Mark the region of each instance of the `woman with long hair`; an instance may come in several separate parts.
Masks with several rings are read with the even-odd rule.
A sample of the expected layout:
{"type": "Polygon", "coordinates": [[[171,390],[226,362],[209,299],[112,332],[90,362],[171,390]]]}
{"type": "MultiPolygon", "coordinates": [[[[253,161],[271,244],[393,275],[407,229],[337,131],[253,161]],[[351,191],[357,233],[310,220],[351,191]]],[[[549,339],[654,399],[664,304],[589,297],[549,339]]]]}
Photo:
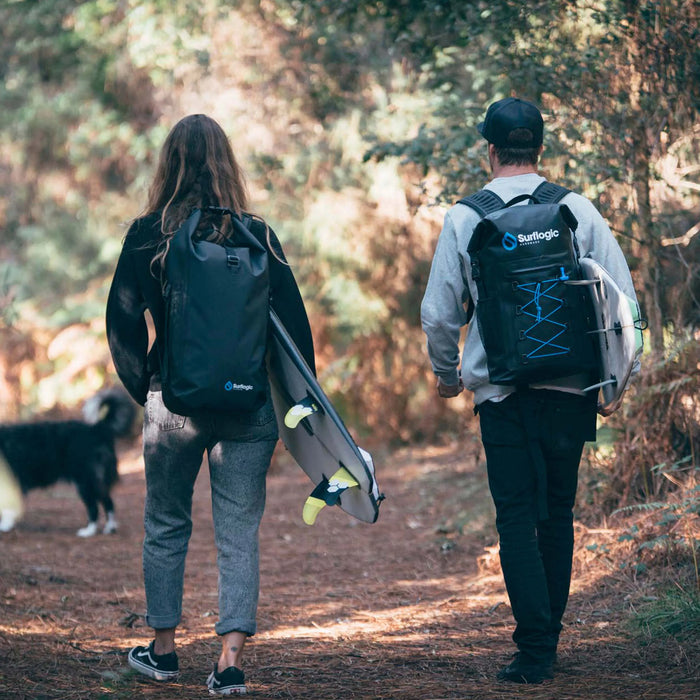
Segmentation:
{"type": "MultiPolygon", "coordinates": [[[[163,269],[173,235],[196,207],[202,211],[196,235],[221,244],[230,231],[230,219],[205,207],[224,207],[240,215],[248,213],[245,180],[224,130],[212,119],[199,113],[179,120],[164,142],[144,213],[133,221],[126,235],[110,291],[106,315],[108,340],[117,373],[132,397],[145,408],[143,438],[146,490],[144,523],[143,564],[148,624],[155,630],[154,639],[146,646],[138,646],[129,651],[128,662],[138,672],[160,681],[177,680],[179,669],[175,646],[176,630],[181,620],[185,559],[192,528],[191,510],[194,485],[205,451],[208,455],[219,581],[219,620],[214,627],[222,642],[221,653],[206,682],[211,693],[225,695],[246,693],[241,661],[245,640],[255,633],[259,585],[258,529],[265,502],[265,479],[279,434],[268,388],[265,404],[249,413],[202,410],[187,418],[170,412],[163,403],[160,372],[163,361],[165,317],[163,269]],[[150,347],[146,312],[151,316],[156,338],[150,347]]],[[[252,216],[249,230],[269,251],[271,304],[313,370],[315,366],[312,336],[300,293],[277,237],[261,218],[252,216]]]]}

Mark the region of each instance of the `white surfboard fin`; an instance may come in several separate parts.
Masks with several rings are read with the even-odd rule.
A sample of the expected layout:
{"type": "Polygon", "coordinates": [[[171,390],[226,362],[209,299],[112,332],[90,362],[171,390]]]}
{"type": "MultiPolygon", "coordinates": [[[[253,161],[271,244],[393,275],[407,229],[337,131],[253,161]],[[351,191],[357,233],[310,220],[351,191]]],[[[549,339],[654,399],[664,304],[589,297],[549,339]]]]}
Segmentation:
{"type": "Polygon", "coordinates": [[[287,412],[284,418],[284,423],[288,428],[292,429],[296,428],[303,419],[319,411],[319,407],[315,400],[310,396],[307,396],[301,401],[290,408],[287,412]]]}
{"type": "Polygon", "coordinates": [[[315,488],[304,504],[302,516],[305,523],[309,525],[313,525],[319,512],[327,505],[335,505],[338,501],[343,492],[349,488],[358,487],[359,483],[355,479],[344,467],[340,467],[329,479],[323,479],[315,488]]]}

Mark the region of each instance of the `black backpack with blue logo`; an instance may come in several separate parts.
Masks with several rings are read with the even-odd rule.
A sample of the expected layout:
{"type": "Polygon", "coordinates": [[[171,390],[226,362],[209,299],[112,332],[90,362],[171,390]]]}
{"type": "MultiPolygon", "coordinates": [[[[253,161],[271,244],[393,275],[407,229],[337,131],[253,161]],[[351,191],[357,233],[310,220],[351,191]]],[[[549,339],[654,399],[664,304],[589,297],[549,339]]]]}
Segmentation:
{"type": "Polygon", "coordinates": [[[165,260],[165,282],[164,294],[166,317],[161,372],[163,400],[168,409],[179,415],[192,415],[202,410],[234,411],[253,411],[265,402],[268,384],[265,360],[269,322],[270,289],[267,250],[235,213],[225,208],[207,207],[207,216],[231,216],[231,233],[224,244],[207,241],[198,231],[202,211],[196,208],[173,236],[165,260]]]}
{"type": "Polygon", "coordinates": [[[477,287],[476,317],[481,338],[486,351],[490,383],[521,386],[580,373],[596,374],[598,365],[596,346],[590,331],[594,328],[592,307],[588,290],[583,286],[569,283],[582,278],[575,232],[578,222],[568,207],[559,202],[570,190],[544,181],[532,195],[521,195],[506,203],[493,192],[485,189],[459,201],[475,209],[482,218],[476,227],[468,245],[472,277],[477,287]],[[528,200],[528,205],[512,206],[528,200]]]}

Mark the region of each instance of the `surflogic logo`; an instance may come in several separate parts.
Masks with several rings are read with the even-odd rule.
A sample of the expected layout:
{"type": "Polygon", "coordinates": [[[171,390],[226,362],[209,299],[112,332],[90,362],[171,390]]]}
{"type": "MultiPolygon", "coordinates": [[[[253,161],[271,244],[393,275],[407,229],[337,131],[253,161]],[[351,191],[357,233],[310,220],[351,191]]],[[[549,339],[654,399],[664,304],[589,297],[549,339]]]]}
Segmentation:
{"type": "Polygon", "coordinates": [[[224,387],[227,392],[234,391],[251,391],[255,388],[251,385],[239,384],[231,382],[230,380],[226,382],[224,387]]]}
{"type": "Polygon", "coordinates": [[[517,237],[513,234],[506,232],[502,239],[502,245],[506,251],[513,251],[518,245],[529,245],[536,244],[544,240],[549,241],[560,236],[558,229],[550,229],[542,232],[534,231],[529,234],[518,234],[517,237]]]}
{"type": "Polygon", "coordinates": [[[502,239],[502,245],[506,251],[512,251],[517,247],[518,243],[517,239],[512,233],[506,232],[502,239]]]}

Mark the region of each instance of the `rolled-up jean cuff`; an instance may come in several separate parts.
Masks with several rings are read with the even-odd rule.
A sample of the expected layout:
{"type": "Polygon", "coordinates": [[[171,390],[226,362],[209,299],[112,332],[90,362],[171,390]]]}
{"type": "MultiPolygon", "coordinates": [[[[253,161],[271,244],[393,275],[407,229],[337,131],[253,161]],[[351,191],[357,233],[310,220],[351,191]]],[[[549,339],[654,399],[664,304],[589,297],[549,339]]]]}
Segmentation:
{"type": "Polygon", "coordinates": [[[229,620],[227,621],[220,621],[216,623],[215,628],[216,634],[222,636],[234,632],[239,632],[249,636],[253,636],[257,630],[256,620],[229,620]]]}
{"type": "Polygon", "coordinates": [[[171,629],[177,627],[181,620],[181,615],[175,616],[154,616],[147,613],[146,616],[146,623],[152,628],[156,630],[163,629],[171,629]]]}

